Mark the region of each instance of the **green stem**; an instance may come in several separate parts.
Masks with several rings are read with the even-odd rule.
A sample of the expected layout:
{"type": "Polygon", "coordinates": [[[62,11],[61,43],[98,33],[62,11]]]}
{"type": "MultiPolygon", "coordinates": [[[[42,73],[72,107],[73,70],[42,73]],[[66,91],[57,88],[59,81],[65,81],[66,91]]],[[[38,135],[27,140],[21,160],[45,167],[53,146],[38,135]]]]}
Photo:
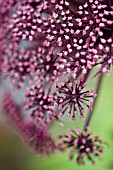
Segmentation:
{"type": "MultiPolygon", "coordinates": [[[[87,119],[85,123],[84,130],[89,126],[90,122],[91,119],[94,112],[94,109],[96,105],[97,101],[97,96],[94,101],[92,106],[93,108],[93,110],[91,111],[89,111],[87,119]]],[[[99,76],[97,83],[97,87],[95,93],[98,94],[102,83],[103,74],[99,76]]]]}

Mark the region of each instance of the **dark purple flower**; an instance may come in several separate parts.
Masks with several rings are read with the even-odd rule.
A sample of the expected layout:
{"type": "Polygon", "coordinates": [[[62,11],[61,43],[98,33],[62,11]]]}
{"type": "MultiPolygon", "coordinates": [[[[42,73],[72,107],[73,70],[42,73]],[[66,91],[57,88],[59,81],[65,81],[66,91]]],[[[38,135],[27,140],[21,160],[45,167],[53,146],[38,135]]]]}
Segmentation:
{"type": "Polygon", "coordinates": [[[3,66],[3,70],[4,76],[8,77],[13,83],[14,85],[17,89],[23,86],[27,78],[30,78],[28,79],[33,80],[33,77],[35,73],[36,69],[37,54],[35,50],[32,50],[18,49],[18,44],[14,43],[9,45],[9,49],[6,49],[5,52],[3,66]]]}
{"type": "Polygon", "coordinates": [[[88,50],[89,53],[91,53],[92,57],[96,59],[95,65],[98,65],[99,68],[102,68],[102,72],[106,72],[109,73],[110,69],[110,65],[112,64],[113,46],[113,4],[111,0],[87,0],[85,4],[81,5],[79,5],[77,13],[78,16],[75,19],[77,23],[77,28],[75,33],[74,36],[76,40],[76,48],[82,49],[81,50],[82,52],[88,50]],[[83,47],[86,46],[86,48],[83,47]]]}
{"type": "Polygon", "coordinates": [[[8,123],[11,127],[16,129],[20,136],[25,142],[28,146],[32,148],[37,154],[44,154],[48,155],[55,151],[57,147],[56,146],[53,139],[52,138],[47,131],[47,128],[46,128],[41,124],[36,125],[33,121],[31,121],[25,120],[23,116],[22,115],[21,109],[13,100],[10,94],[6,93],[3,97],[2,107],[5,114],[3,112],[3,116],[4,114],[8,123]]]}
{"type": "Polygon", "coordinates": [[[43,122],[45,124],[49,122],[51,122],[52,118],[53,118],[57,115],[56,114],[53,108],[53,96],[54,95],[50,94],[50,90],[45,90],[45,89],[41,83],[43,83],[39,80],[37,83],[37,85],[34,85],[29,88],[29,87],[27,88],[28,92],[25,95],[26,99],[25,104],[25,110],[30,110],[30,114],[32,118],[36,120],[38,122],[43,122]]]}
{"type": "MultiPolygon", "coordinates": [[[[58,136],[62,140],[59,145],[61,150],[71,149],[69,156],[71,160],[74,156],[75,151],[77,155],[76,162],[79,164],[84,163],[85,156],[94,164],[93,157],[94,156],[98,157],[103,151],[103,146],[101,147],[102,142],[99,136],[93,137],[93,133],[88,133],[86,126],[88,126],[93,112],[92,112],[95,102],[92,106],[93,100],[97,95],[92,89],[90,91],[86,86],[86,82],[91,72],[96,65],[99,70],[93,77],[94,77],[105,72],[110,73],[110,69],[113,64],[113,4],[112,0],[32,0],[1,0],[0,5],[0,77],[2,72],[4,78],[9,78],[15,84],[13,84],[18,90],[22,87],[26,88],[24,105],[23,110],[26,112],[22,112],[20,107],[13,100],[9,93],[3,97],[3,109],[6,114],[6,118],[9,124],[17,130],[24,140],[36,153],[50,154],[57,148],[52,138],[47,131],[47,125],[53,121],[58,119],[58,116],[62,116],[65,114],[74,121],[78,112],[81,118],[84,118],[84,112],[89,109],[90,111],[83,131],[77,130],[76,132],[70,129],[71,134],[58,136]],[[26,120],[22,116],[20,115],[28,112],[28,119],[26,120]]],[[[101,77],[100,75],[95,92],[98,93],[101,83],[101,77]]]]}
{"type": "Polygon", "coordinates": [[[37,40],[40,36],[40,40],[41,42],[43,38],[43,34],[41,37],[41,25],[42,25],[44,21],[42,20],[46,20],[46,17],[41,17],[45,3],[41,3],[41,0],[35,1],[37,0],[25,3],[24,2],[24,1],[19,3],[16,5],[15,6],[13,10],[15,11],[10,15],[9,19],[9,23],[8,27],[9,31],[9,37],[15,39],[19,41],[20,40],[30,40],[28,41],[37,40]]]}
{"type": "Polygon", "coordinates": [[[72,1],[74,0],[68,1],[63,1],[65,0],[60,1],[54,0],[54,12],[48,17],[47,22],[44,23],[44,27],[42,32],[46,34],[46,39],[43,44],[48,47],[54,46],[57,50],[57,54],[60,59],[59,65],[57,64],[58,68],[63,67],[67,72],[74,71],[74,77],[79,67],[81,68],[83,73],[87,73],[87,69],[90,69],[96,65],[103,70],[101,71],[109,73],[111,64],[113,63],[112,59],[113,51],[113,36],[112,38],[113,32],[113,5],[111,1],[101,0],[97,1],[97,0],[72,1]],[[75,9],[73,8],[75,5],[75,9]]]}
{"type": "Polygon", "coordinates": [[[74,81],[69,81],[71,80],[67,78],[66,81],[58,84],[55,84],[55,87],[58,89],[55,91],[54,100],[54,106],[57,106],[59,109],[59,116],[62,116],[67,113],[68,118],[69,117],[72,116],[72,118],[73,122],[76,118],[76,116],[79,110],[80,114],[80,117],[83,118],[84,118],[84,114],[83,114],[85,111],[84,106],[85,106],[90,110],[92,110],[92,106],[89,105],[93,103],[93,102],[92,98],[94,97],[95,99],[96,95],[96,94],[93,93],[93,90],[89,90],[85,91],[84,89],[86,86],[86,85],[83,80],[85,79],[81,78],[80,81],[80,82],[76,80],[76,81],[72,79],[74,81]]]}
{"type": "Polygon", "coordinates": [[[78,129],[75,131],[71,129],[69,129],[69,135],[61,135],[58,137],[61,141],[59,145],[59,147],[61,147],[63,151],[68,150],[66,149],[71,149],[71,150],[68,156],[71,161],[74,157],[75,155],[76,159],[76,163],[80,164],[84,164],[85,162],[85,157],[87,157],[87,158],[90,162],[94,164],[93,156],[94,157],[99,157],[102,153],[103,155],[103,142],[100,137],[101,136],[95,136],[94,138],[94,134],[93,132],[89,133],[87,131],[88,129],[84,131],[82,131],[79,129],[78,129]]]}
{"type": "Polygon", "coordinates": [[[55,82],[56,77],[58,77],[60,73],[60,71],[56,68],[55,64],[57,61],[57,56],[55,54],[53,55],[54,48],[48,49],[50,48],[44,47],[38,47],[37,53],[37,57],[36,62],[37,63],[36,70],[36,79],[41,79],[42,81],[46,80],[47,82],[51,82],[51,84],[54,80],[55,82]]]}
{"type": "Polygon", "coordinates": [[[67,55],[71,53],[73,49],[71,48],[66,47],[69,46],[71,42],[72,35],[74,34],[75,30],[75,24],[73,23],[74,21],[73,14],[70,10],[69,6],[69,2],[67,1],[57,1],[55,0],[54,3],[54,12],[48,17],[47,22],[48,23],[44,23],[44,24],[46,28],[45,30],[43,29],[42,29],[46,36],[46,40],[44,41],[44,45],[48,47],[53,46],[57,48],[59,48],[59,56],[64,55],[64,52],[67,55]]]}

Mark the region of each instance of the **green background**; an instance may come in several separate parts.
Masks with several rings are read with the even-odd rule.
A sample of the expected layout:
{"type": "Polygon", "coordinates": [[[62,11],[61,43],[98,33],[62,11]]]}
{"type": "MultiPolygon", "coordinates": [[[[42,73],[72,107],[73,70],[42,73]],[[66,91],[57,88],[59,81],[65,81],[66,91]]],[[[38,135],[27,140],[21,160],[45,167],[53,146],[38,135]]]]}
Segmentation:
{"type": "MultiPolygon", "coordinates": [[[[102,170],[113,169],[113,75],[112,72],[110,76],[104,75],[103,81],[99,93],[98,99],[91,122],[90,127],[90,131],[94,131],[96,135],[100,135],[103,140],[108,143],[108,144],[104,146],[105,150],[104,156],[103,154],[100,158],[96,159],[96,165],[91,165],[87,160],[86,165],[82,166],[78,165],[73,161],[75,160],[69,161],[67,155],[68,152],[64,153],[58,153],[51,155],[53,156],[46,157],[42,156],[38,156],[35,154],[28,148],[24,145],[15,132],[5,125],[1,119],[0,128],[0,170],[94,170],[92,169],[98,170],[102,170]]],[[[51,133],[55,136],[58,134],[63,134],[61,133],[67,132],[68,127],[81,128],[83,127],[84,120],[79,119],[81,118],[77,118],[76,122],[72,123],[69,119],[69,122],[68,119],[64,118],[64,121],[66,121],[66,125],[62,126],[58,123],[56,123],[52,129],[51,133]]],[[[93,85],[93,81],[90,85],[91,86],[93,85]]]]}

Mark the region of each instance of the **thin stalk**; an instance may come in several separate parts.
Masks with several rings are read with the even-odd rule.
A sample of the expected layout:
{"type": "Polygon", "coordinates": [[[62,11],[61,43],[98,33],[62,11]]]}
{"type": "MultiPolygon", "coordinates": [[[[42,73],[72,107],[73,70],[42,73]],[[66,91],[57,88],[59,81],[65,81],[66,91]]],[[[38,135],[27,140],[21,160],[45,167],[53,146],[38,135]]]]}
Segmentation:
{"type": "MultiPolygon", "coordinates": [[[[94,112],[94,109],[96,105],[97,101],[97,96],[94,101],[92,106],[93,108],[93,110],[91,111],[89,111],[87,119],[85,123],[84,130],[89,126],[90,122],[94,112]]],[[[96,91],[95,90],[96,94],[98,94],[102,83],[103,74],[101,75],[100,75],[98,79],[96,91]]]]}

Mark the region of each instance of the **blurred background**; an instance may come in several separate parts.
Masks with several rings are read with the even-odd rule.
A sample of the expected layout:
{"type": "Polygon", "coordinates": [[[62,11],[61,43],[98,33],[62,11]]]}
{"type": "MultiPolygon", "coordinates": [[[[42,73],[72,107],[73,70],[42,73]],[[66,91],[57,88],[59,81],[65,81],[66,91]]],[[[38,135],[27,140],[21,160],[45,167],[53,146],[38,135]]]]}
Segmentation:
{"type": "MultiPolygon", "coordinates": [[[[106,170],[113,169],[113,75],[112,72],[110,76],[104,75],[104,76],[98,99],[91,122],[90,127],[90,131],[94,131],[96,135],[100,135],[103,140],[107,143],[104,147],[104,151],[105,151],[104,155],[101,156],[101,158],[95,160],[97,164],[93,165],[92,165],[88,162],[83,166],[75,165],[77,164],[73,161],[75,160],[69,161],[67,155],[68,152],[64,153],[56,153],[51,156],[47,157],[37,155],[31,150],[24,144],[14,130],[7,126],[3,120],[3,118],[0,118],[0,170],[94,170],[92,169],[99,170],[106,170]]],[[[57,136],[55,135],[61,134],[65,132],[67,132],[67,130],[70,126],[74,128],[82,128],[85,120],[82,120],[78,118],[74,123],[66,119],[67,124],[63,125],[62,125],[58,122],[54,124],[51,131],[52,135],[57,136]]]]}

